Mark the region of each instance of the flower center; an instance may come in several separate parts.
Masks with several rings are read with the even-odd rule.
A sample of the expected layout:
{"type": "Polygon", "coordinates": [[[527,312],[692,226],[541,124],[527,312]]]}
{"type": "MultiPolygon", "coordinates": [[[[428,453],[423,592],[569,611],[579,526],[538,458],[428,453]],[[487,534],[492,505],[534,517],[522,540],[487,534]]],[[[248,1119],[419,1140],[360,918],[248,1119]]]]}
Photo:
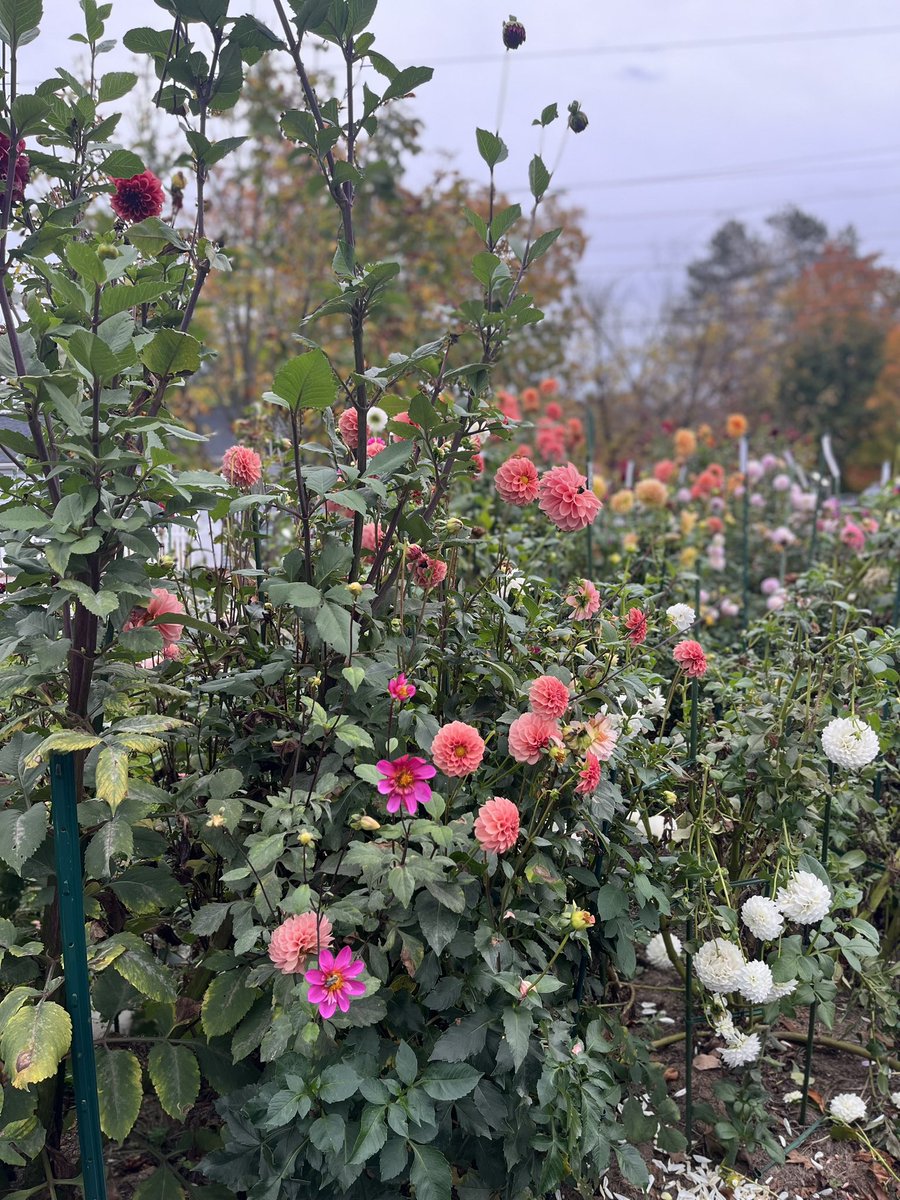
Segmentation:
{"type": "Polygon", "coordinates": [[[412,771],[408,769],[404,769],[399,772],[396,777],[396,785],[402,789],[406,789],[412,786],[415,781],[415,777],[412,771]]]}
{"type": "Polygon", "coordinates": [[[342,973],[338,971],[334,971],[326,976],[323,985],[326,991],[330,992],[339,991],[342,987],[344,983],[344,978],[342,973]]]}
{"type": "Polygon", "coordinates": [[[454,748],[454,753],[457,758],[461,759],[466,757],[467,751],[466,747],[461,744],[454,748]]]}

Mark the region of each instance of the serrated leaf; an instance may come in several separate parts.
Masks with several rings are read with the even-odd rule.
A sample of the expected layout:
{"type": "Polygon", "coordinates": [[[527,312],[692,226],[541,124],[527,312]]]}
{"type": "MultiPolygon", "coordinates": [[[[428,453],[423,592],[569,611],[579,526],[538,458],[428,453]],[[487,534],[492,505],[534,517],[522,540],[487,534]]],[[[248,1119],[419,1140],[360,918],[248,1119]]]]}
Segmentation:
{"type": "Polygon", "coordinates": [[[82,279],[95,286],[102,284],[105,280],[105,272],[104,267],[96,251],[93,247],[82,242],[71,242],[66,246],[65,253],[69,264],[82,279]]]}
{"type": "Polygon", "coordinates": [[[533,1019],[530,1012],[520,1007],[505,1009],[503,1013],[503,1023],[505,1035],[516,1070],[520,1067],[527,1056],[531,1031],[533,1026],[533,1019]]]}
{"type": "Polygon", "coordinates": [[[101,591],[97,594],[85,584],[79,581],[68,579],[61,579],[57,586],[74,594],[79,603],[92,614],[100,618],[105,618],[118,609],[119,603],[118,595],[110,591],[101,591]]]}
{"type": "Polygon", "coordinates": [[[27,757],[25,763],[26,767],[32,768],[49,759],[51,753],[66,753],[81,750],[91,749],[100,743],[101,739],[95,735],[86,734],[73,730],[61,730],[48,735],[27,757]]]}
{"type": "Polygon", "coordinates": [[[124,72],[118,71],[104,74],[100,81],[98,92],[98,102],[102,103],[118,99],[127,94],[137,83],[137,75],[131,72],[124,72]]]}
{"type": "Polygon", "coordinates": [[[477,147],[480,155],[491,169],[508,157],[508,150],[502,139],[497,135],[480,128],[476,130],[477,147]]]}
{"type": "Polygon", "coordinates": [[[450,1165],[442,1153],[433,1146],[410,1143],[413,1154],[413,1161],[410,1167],[410,1180],[415,1190],[416,1200],[450,1200],[452,1179],[450,1165]]]}
{"type": "Polygon", "coordinates": [[[482,1073],[465,1063],[446,1063],[439,1062],[430,1064],[421,1081],[422,1088],[432,1099],[440,1101],[453,1101],[458,1100],[469,1094],[482,1078],[482,1073]]]}
{"type": "Polygon", "coordinates": [[[183,899],[183,891],[181,887],[165,867],[158,867],[142,864],[130,868],[111,884],[112,889],[130,912],[137,914],[149,914],[172,908],[183,899]]]}
{"type": "Polygon", "coordinates": [[[106,802],[113,813],[126,797],[128,786],[128,753],[124,746],[112,744],[104,747],[98,756],[95,775],[95,793],[97,798],[106,802]]]}
{"type": "Polygon", "coordinates": [[[34,1006],[24,1006],[14,1013],[6,1023],[0,1039],[0,1054],[12,1079],[13,1087],[21,1090],[53,1075],[70,1046],[72,1026],[69,1014],[59,1005],[49,1000],[34,1006]]]}
{"type": "Polygon", "coordinates": [[[385,1110],[383,1106],[367,1105],[363,1111],[360,1126],[360,1130],[349,1161],[349,1166],[363,1163],[380,1151],[387,1139],[387,1128],[385,1118],[385,1110]]]}
{"type": "Polygon", "coordinates": [[[275,605],[286,604],[302,608],[316,608],[322,603],[322,596],[320,591],[309,584],[301,582],[273,581],[267,584],[266,590],[267,598],[275,605]]]}
{"type": "Polygon", "coordinates": [[[433,76],[433,68],[424,66],[411,66],[397,72],[393,77],[388,87],[382,95],[382,102],[386,102],[403,97],[422,84],[430,81],[433,76]]]}
{"type": "Polygon", "coordinates": [[[331,366],[323,351],[314,349],[289,361],[275,374],[272,391],[294,410],[305,409],[322,410],[331,406],[335,401],[337,386],[331,366]]]}
{"type": "Polygon", "coordinates": [[[107,1136],[120,1143],[124,1141],[136,1122],[142,1101],[142,1070],[137,1057],[129,1050],[112,1050],[101,1046],[96,1048],[97,1093],[99,1104],[101,1129],[107,1136]]]}
{"type": "Polygon", "coordinates": [[[99,170],[110,178],[118,178],[131,179],[145,170],[145,165],[140,157],[131,151],[120,149],[112,152],[101,164],[99,170]]]}
{"type": "MultiPolygon", "coordinates": [[[[133,1200],[185,1200],[185,1192],[175,1175],[164,1167],[159,1168],[142,1180],[135,1189],[133,1195],[133,1200]]],[[[194,1193],[198,1200],[207,1193],[207,1188],[195,1188],[194,1193]]]]}
{"type": "Polygon", "coordinates": [[[315,617],[315,626],[324,643],[341,654],[349,655],[351,651],[350,639],[351,621],[350,612],[334,604],[325,602],[315,617]]]}
{"type": "Polygon", "coordinates": [[[196,1101],[200,1086],[200,1072],[196,1057],[188,1047],[164,1042],[155,1044],[148,1058],[148,1071],[162,1108],[173,1118],[181,1120],[196,1101]]]}
{"type": "Polygon", "coordinates": [[[149,949],[141,950],[129,948],[125,953],[116,958],[112,965],[113,969],[135,988],[150,999],[165,1002],[174,1002],[177,997],[177,992],[173,978],[165,966],[150,954],[149,949]]]}
{"type": "Polygon", "coordinates": [[[231,1031],[247,1013],[261,993],[257,989],[247,985],[248,972],[245,968],[223,972],[212,980],[204,995],[201,1007],[201,1022],[208,1037],[220,1036],[231,1031]]]}
{"type": "Polygon", "coordinates": [[[144,365],[158,378],[162,379],[196,372],[200,365],[200,343],[192,335],[168,328],[157,331],[152,340],[141,349],[139,356],[144,365]]]}
{"type": "Polygon", "coordinates": [[[131,825],[126,821],[116,819],[104,823],[90,841],[85,852],[85,869],[90,876],[96,879],[108,879],[112,873],[114,859],[130,859],[133,853],[133,833],[131,825]]]}
{"type": "Polygon", "coordinates": [[[13,809],[0,812],[0,856],[18,875],[26,861],[33,855],[43,842],[46,836],[48,825],[48,816],[46,806],[41,802],[24,811],[13,809]]]}
{"type": "Polygon", "coordinates": [[[43,12],[41,0],[0,0],[0,40],[14,48],[30,42],[36,34],[43,12]]]}
{"type": "Polygon", "coordinates": [[[541,200],[551,182],[551,175],[539,154],[532,157],[529,167],[529,184],[532,194],[536,200],[541,200]]]}
{"type": "Polygon", "coordinates": [[[459,915],[443,905],[430,892],[422,891],[416,899],[416,908],[422,932],[431,948],[440,956],[456,935],[459,925],[459,915]]]}

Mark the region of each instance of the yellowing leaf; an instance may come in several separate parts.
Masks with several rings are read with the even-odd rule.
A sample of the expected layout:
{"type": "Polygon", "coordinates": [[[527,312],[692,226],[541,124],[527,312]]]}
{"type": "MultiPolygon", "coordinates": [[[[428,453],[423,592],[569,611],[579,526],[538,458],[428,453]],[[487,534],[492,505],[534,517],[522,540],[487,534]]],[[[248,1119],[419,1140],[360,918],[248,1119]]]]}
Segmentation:
{"type": "Polygon", "coordinates": [[[106,801],[113,813],[127,795],[128,773],[128,752],[123,746],[112,744],[105,747],[101,752],[97,762],[95,778],[96,798],[106,801]]]}
{"type": "Polygon", "coordinates": [[[7,1022],[0,1040],[0,1054],[12,1079],[13,1086],[20,1090],[53,1075],[70,1046],[72,1029],[70,1016],[59,1004],[46,1001],[36,1006],[26,1006],[19,1009],[7,1022]]]}
{"type": "Polygon", "coordinates": [[[123,1050],[115,1051],[98,1046],[96,1054],[97,1079],[101,1129],[113,1140],[122,1142],[131,1130],[139,1113],[142,1097],[142,1071],[139,1061],[132,1052],[123,1050]]]}

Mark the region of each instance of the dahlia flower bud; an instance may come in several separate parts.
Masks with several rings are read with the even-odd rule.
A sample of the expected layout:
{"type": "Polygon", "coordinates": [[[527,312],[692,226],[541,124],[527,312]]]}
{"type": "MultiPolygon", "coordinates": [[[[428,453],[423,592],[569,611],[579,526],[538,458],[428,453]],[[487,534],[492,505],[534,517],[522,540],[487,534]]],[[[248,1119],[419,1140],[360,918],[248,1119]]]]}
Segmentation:
{"type": "Polygon", "coordinates": [[[502,32],[502,37],[504,45],[508,50],[514,50],[520,47],[526,41],[526,33],[524,25],[514,16],[510,15],[509,19],[503,23],[502,32]]]}
{"type": "Polygon", "coordinates": [[[568,123],[569,128],[576,134],[584,131],[587,127],[589,123],[587,116],[581,108],[578,101],[574,101],[569,104],[568,109],[569,114],[568,123]]]}

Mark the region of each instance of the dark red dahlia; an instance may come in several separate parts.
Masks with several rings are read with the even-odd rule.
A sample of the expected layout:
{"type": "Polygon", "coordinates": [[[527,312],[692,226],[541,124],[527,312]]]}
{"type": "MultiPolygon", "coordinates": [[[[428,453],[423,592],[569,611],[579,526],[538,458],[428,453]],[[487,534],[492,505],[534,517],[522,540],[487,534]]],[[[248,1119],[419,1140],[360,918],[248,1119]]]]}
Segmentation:
{"type": "Polygon", "coordinates": [[[127,222],[138,222],[161,214],[164,202],[164,191],[160,180],[149,169],[129,179],[110,179],[116,190],[111,199],[111,207],[118,217],[127,222]]]}
{"type": "MultiPolygon", "coordinates": [[[[14,203],[20,201],[24,198],[24,190],[29,180],[30,159],[24,152],[25,146],[25,141],[21,139],[18,143],[12,186],[12,194],[14,203]]],[[[0,196],[6,191],[6,183],[9,167],[9,160],[10,138],[5,134],[0,133],[0,196]]]]}
{"type": "Polygon", "coordinates": [[[503,23],[502,32],[503,42],[506,48],[510,50],[515,50],[525,42],[526,38],[526,33],[524,25],[514,16],[510,15],[509,19],[503,23]]]}

